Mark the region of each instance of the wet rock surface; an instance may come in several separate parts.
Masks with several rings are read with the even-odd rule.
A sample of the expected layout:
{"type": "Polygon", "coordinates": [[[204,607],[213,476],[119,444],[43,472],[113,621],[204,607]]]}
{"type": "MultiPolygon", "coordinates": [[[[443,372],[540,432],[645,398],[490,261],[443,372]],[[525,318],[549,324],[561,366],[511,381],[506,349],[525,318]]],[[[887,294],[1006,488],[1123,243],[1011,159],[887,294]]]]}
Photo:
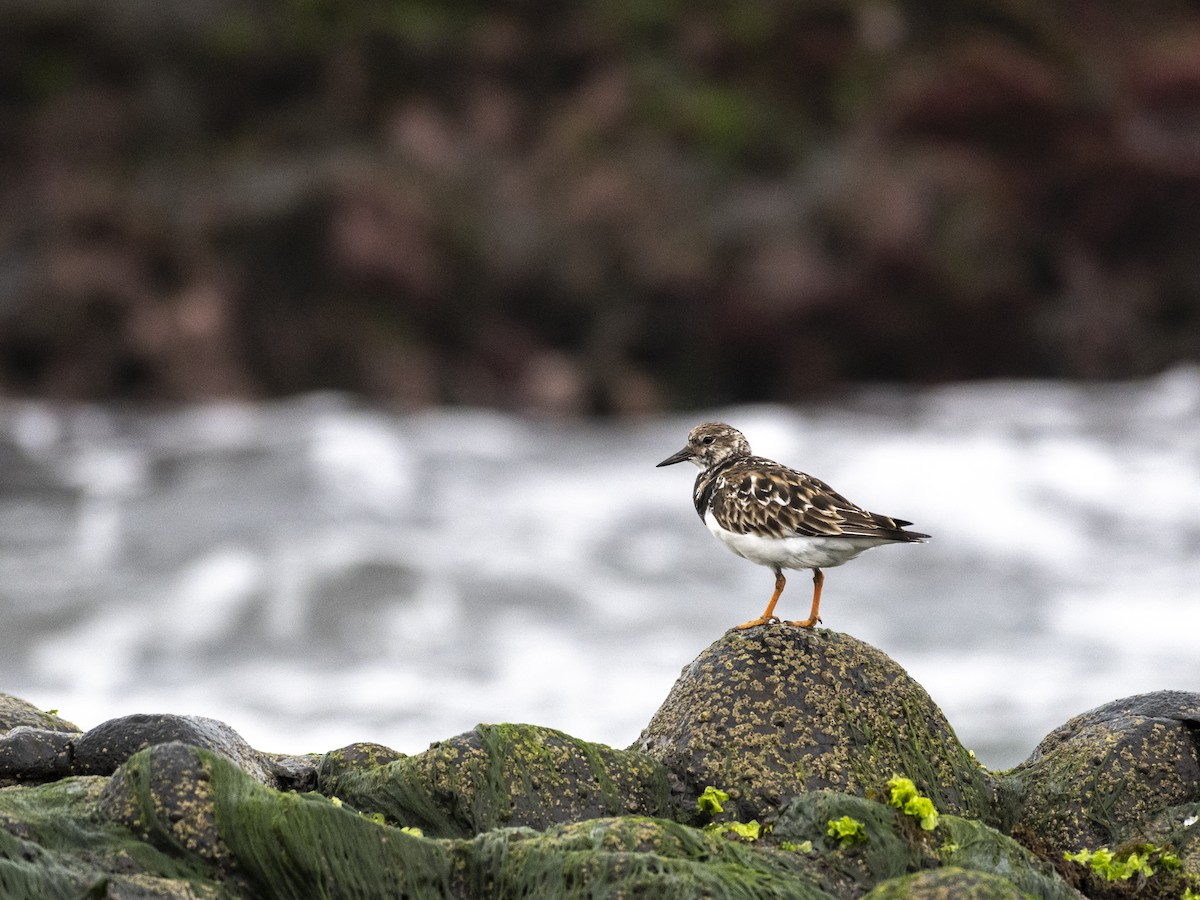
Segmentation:
{"type": "Polygon", "coordinates": [[[320,756],[293,756],[260,752],[249,745],[236,730],[224,723],[207,717],[166,714],[137,714],[109,720],[85,732],[54,714],[41,712],[19,699],[0,693],[0,726],[5,726],[0,736],[0,784],[45,782],[72,775],[109,775],[142,748],[174,742],[209,749],[224,755],[259,782],[285,789],[311,789],[315,784],[320,756]]]}
{"type": "Polygon", "coordinates": [[[220,721],[168,715],[125,716],[84,732],[11,696],[0,694],[0,762],[8,787],[0,789],[0,892],[7,898],[545,897],[918,898],[978,898],[1179,897],[1200,886],[1200,772],[1195,736],[1200,695],[1167,691],[1127,698],[1078,716],[1048,735],[1026,762],[1009,773],[989,773],[974,762],[928,695],[882,652],[846,635],[776,626],[726,634],[689,665],[633,749],[618,750],[534,725],[483,725],[410,756],[377,744],[354,744],[316,757],[261,754],[220,721]],[[1133,878],[1112,881],[1062,854],[1103,849],[1152,858],[1133,878]],[[893,790],[896,774],[909,778],[923,806],[910,808],[893,790]]]}
{"type": "Polygon", "coordinates": [[[19,726],[0,737],[0,785],[6,784],[6,779],[14,778],[27,782],[55,780],[73,773],[72,760],[72,746],[79,736],[79,732],[62,732],[19,726]]]}

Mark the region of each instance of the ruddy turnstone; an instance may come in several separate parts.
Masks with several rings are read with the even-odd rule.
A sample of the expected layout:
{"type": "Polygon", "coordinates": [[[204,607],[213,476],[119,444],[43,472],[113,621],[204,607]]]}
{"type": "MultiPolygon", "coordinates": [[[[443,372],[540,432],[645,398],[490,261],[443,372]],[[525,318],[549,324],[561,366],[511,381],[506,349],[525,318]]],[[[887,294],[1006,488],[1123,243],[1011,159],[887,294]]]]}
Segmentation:
{"type": "Polygon", "coordinates": [[[810,628],[820,621],[819,608],[824,577],[821,569],[841,565],[866,550],[883,544],[923,542],[930,536],[905,529],[910,522],[867,511],[851,502],[820,480],[769,459],[752,455],[749,444],[741,432],[725,423],[711,422],[693,427],[684,448],[656,465],[660,467],[690,461],[701,469],[694,486],[694,506],[710,531],[735,554],[772,570],[776,576],[774,592],[761,616],[735,627],[742,629],[780,621],[773,613],[786,582],[782,569],[812,569],[814,586],[810,615],[806,620],[786,623],[810,628]]]}

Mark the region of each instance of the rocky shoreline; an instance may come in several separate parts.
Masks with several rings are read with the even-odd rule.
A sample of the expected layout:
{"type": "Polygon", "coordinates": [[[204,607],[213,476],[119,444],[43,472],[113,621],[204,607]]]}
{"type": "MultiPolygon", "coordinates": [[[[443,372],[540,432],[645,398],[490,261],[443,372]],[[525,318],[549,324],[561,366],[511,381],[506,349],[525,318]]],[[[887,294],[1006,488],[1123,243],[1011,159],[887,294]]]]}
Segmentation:
{"type": "Polygon", "coordinates": [[[1048,735],[1025,762],[1008,772],[990,772],[974,760],[924,689],[880,650],[842,633],[773,626],[725,634],[686,668],[633,747],[618,750],[535,725],[483,725],[410,756],[376,744],[356,744],[323,754],[292,756],[259,752],[222,722],[191,716],[134,714],[84,731],[11,695],[0,694],[0,895],[6,898],[712,897],[877,898],[1178,898],[1200,893],[1200,694],[1164,691],[1122,699],[1075,717],[1048,735]]]}

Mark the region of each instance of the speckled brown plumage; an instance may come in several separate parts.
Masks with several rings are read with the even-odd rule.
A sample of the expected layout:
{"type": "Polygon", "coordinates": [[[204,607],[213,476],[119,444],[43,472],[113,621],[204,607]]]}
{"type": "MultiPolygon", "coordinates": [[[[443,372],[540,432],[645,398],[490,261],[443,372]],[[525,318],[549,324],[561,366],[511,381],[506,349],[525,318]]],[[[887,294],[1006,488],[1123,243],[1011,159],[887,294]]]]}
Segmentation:
{"type": "Polygon", "coordinates": [[[731,461],[726,467],[702,472],[697,480],[695,502],[701,519],[709,508],[722,528],[741,534],[750,533],[778,538],[797,535],[812,536],[852,536],[881,538],[901,542],[918,542],[928,536],[903,530],[910,522],[867,511],[847,499],[821,480],[762,457],[751,456],[731,461]]]}
{"type": "Polygon", "coordinates": [[[813,571],[814,591],[811,613],[807,620],[791,623],[810,628],[817,623],[823,575],[820,569],[843,564],[869,548],[888,543],[916,543],[928,540],[928,535],[906,530],[908,521],[874,513],[854,504],[821,480],[766,458],[752,455],[748,441],[740,431],[724,423],[711,422],[696,426],[690,433],[686,447],[657,465],[664,466],[689,460],[701,469],[694,486],[694,508],[712,532],[734,553],[769,568],[776,574],[775,591],[762,616],[737,627],[742,628],[779,621],[772,613],[786,582],[781,570],[809,568],[813,571]]]}

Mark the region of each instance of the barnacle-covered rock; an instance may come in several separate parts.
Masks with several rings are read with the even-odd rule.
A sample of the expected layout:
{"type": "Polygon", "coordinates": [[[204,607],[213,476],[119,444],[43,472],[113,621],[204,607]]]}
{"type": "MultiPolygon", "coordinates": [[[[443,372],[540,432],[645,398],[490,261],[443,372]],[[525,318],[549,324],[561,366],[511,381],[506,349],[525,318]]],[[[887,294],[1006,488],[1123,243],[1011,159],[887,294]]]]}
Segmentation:
{"type": "Polygon", "coordinates": [[[796,794],[821,788],[864,795],[898,773],[906,774],[943,811],[990,821],[993,816],[991,779],[959,742],[948,722],[925,690],[885,653],[846,634],[820,629],[770,626],[726,633],[687,667],[633,747],[665,764],[682,794],[696,796],[709,784],[730,792],[743,818],[771,817],[796,794]]]}
{"type": "Polygon", "coordinates": [[[1001,780],[1001,790],[1014,838],[1050,858],[1061,858],[1063,852],[1116,846],[1132,841],[1150,839],[1181,824],[1200,803],[1200,694],[1176,691],[1160,691],[1117,700],[1074,717],[1045,737],[1030,757],[1001,780]],[[1169,824],[1152,827],[1155,820],[1169,824]]]}

